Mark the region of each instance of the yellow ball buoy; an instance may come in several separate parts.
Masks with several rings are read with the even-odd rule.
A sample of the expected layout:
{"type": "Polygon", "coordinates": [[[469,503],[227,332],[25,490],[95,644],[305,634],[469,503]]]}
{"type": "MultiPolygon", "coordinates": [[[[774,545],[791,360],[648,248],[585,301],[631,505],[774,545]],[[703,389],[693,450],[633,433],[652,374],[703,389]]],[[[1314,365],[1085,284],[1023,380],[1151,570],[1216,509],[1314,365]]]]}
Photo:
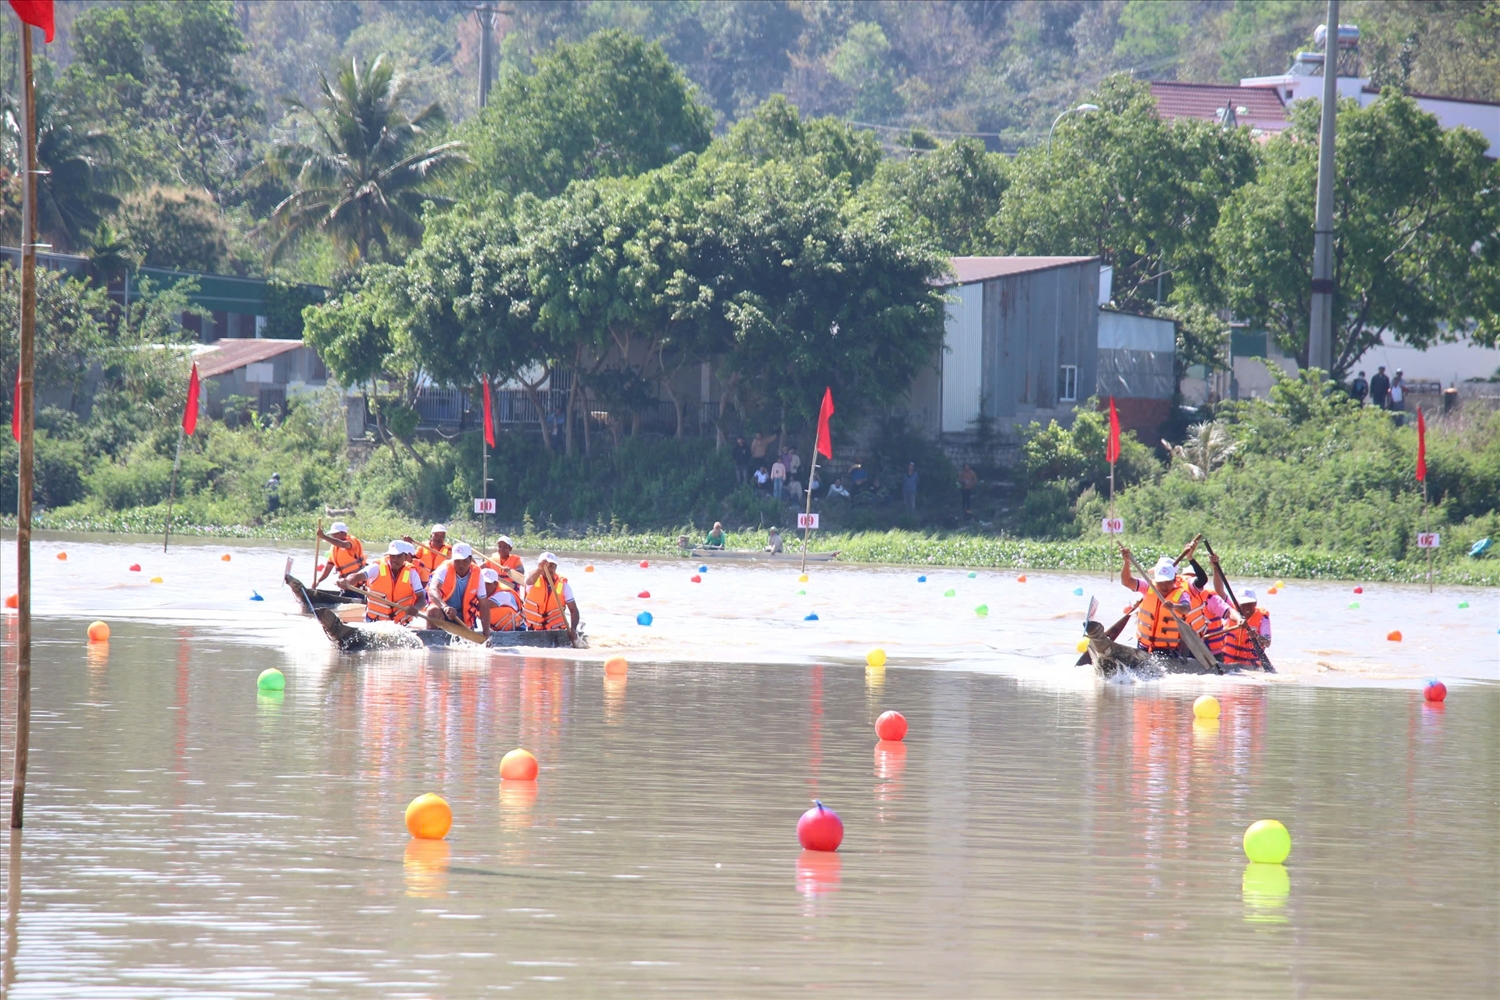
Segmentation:
{"type": "Polygon", "coordinates": [[[61,561],[66,561],[68,557],[66,551],[61,551],[57,553],[56,558],[61,561]]]}
{"type": "Polygon", "coordinates": [[[1089,645],[1087,637],[1078,640],[1075,647],[1077,652],[1082,653],[1087,652],[1089,645]]]}
{"type": "Polygon", "coordinates": [[[1201,719],[1219,719],[1221,708],[1219,701],[1213,695],[1203,695],[1196,699],[1193,705],[1193,712],[1195,717],[1201,719]]]}
{"type": "Polygon", "coordinates": [[[426,840],[439,840],[445,837],[452,825],[452,813],[449,804],[441,797],[433,793],[424,793],[411,801],[405,812],[405,824],[410,834],[416,838],[426,840]]]}
{"type": "Polygon", "coordinates": [[[164,582],[162,577],[158,576],[151,578],[150,583],[155,584],[160,584],[164,582]]]}
{"type": "Polygon", "coordinates": [[[231,555],[228,553],[224,553],[221,557],[221,561],[226,562],[231,562],[231,555]]]}
{"type": "Polygon", "coordinates": [[[1278,590],[1280,589],[1284,589],[1285,585],[1284,581],[1279,580],[1275,582],[1275,586],[1278,590]]]}
{"type": "Polygon", "coordinates": [[[884,648],[877,648],[868,652],[866,656],[866,662],[869,667],[882,667],[886,664],[887,656],[884,648]]]}
{"type": "Polygon", "coordinates": [[[1248,827],[1243,838],[1243,845],[1246,856],[1250,861],[1263,864],[1279,864],[1285,860],[1290,853],[1291,841],[1289,832],[1283,824],[1273,818],[1255,822],[1248,827]]]}
{"type": "Polygon", "coordinates": [[[90,642],[95,643],[107,642],[110,637],[110,628],[105,622],[99,621],[92,622],[86,631],[90,642]]]}
{"type": "Polygon", "coordinates": [[[806,583],[809,579],[808,575],[804,573],[799,575],[798,582],[806,583]]]}
{"type": "Polygon", "coordinates": [[[604,671],[606,675],[615,676],[625,674],[628,670],[628,661],[622,656],[616,655],[608,658],[604,664],[604,671]]]}
{"type": "Polygon", "coordinates": [[[524,781],[536,780],[539,768],[536,757],[525,749],[517,748],[505,754],[500,763],[500,775],[503,780],[524,781]]]}

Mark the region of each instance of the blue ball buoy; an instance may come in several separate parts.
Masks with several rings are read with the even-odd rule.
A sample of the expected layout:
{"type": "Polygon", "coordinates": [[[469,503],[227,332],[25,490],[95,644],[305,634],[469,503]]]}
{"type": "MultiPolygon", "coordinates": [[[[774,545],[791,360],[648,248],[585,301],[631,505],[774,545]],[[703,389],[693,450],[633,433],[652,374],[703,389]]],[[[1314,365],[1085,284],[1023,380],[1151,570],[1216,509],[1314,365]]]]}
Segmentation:
{"type": "Polygon", "coordinates": [[[1076,596],[1082,596],[1084,592],[1082,587],[1074,588],[1073,594],[1076,596]]]}
{"type": "Polygon", "coordinates": [[[804,621],[815,621],[819,620],[819,616],[815,613],[809,613],[804,617],[804,621]]]}
{"type": "Polygon", "coordinates": [[[262,601],[265,599],[258,592],[252,591],[252,597],[249,599],[252,601],[262,601]]]}
{"type": "Polygon", "coordinates": [[[650,626],[653,621],[652,613],[643,611],[636,616],[636,620],[639,625],[646,626],[650,626]]]}
{"type": "Polygon", "coordinates": [[[705,573],[709,571],[709,567],[705,564],[698,567],[698,572],[705,573]]]}
{"type": "Polygon", "coordinates": [[[924,575],[919,575],[917,579],[917,583],[923,583],[927,582],[927,577],[924,575]]]}

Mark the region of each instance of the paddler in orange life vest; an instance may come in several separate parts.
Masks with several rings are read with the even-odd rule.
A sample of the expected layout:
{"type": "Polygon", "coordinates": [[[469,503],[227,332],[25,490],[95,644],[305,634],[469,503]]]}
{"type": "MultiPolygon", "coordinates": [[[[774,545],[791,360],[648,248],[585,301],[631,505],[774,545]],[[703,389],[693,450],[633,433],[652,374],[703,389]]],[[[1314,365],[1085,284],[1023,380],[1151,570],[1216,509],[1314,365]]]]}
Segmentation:
{"type": "MultiPolygon", "coordinates": [[[[1135,578],[1129,573],[1130,551],[1122,548],[1123,561],[1120,580],[1125,587],[1143,595],[1137,610],[1137,644],[1139,649],[1166,655],[1182,655],[1183,649],[1177,622],[1163,604],[1170,603],[1179,617],[1205,639],[1211,653],[1218,657],[1222,648],[1222,633],[1219,627],[1220,621],[1228,612],[1228,606],[1218,595],[1189,583],[1178,574],[1177,565],[1170,557],[1162,557],[1152,569],[1150,582],[1135,578]]],[[[1183,558],[1190,557],[1190,550],[1183,558]]]]}
{"type": "Polygon", "coordinates": [[[403,540],[415,546],[414,565],[425,586],[434,571],[444,562],[452,558],[452,546],[446,544],[446,526],[439,523],[432,526],[429,540],[419,544],[409,536],[403,536],[403,540]]]}
{"type": "Polygon", "coordinates": [[[576,638],[580,615],[573,592],[565,577],[558,574],[556,556],[549,552],[543,552],[538,558],[537,567],[525,578],[523,612],[528,628],[535,630],[548,630],[567,629],[571,637],[576,638]],[[571,617],[571,625],[565,619],[565,610],[571,617]]]}
{"type": "Polygon", "coordinates": [[[513,553],[513,541],[507,535],[501,535],[497,540],[496,547],[497,555],[486,559],[486,564],[500,574],[503,582],[509,583],[513,590],[522,583],[526,576],[523,561],[513,553]]]}
{"type": "Polygon", "coordinates": [[[474,558],[472,548],[469,544],[461,542],[451,547],[452,558],[445,561],[432,572],[427,584],[428,616],[441,616],[452,622],[468,627],[480,617],[481,600],[484,590],[481,580],[481,571],[474,558]]]}
{"type": "Polygon", "coordinates": [[[496,631],[513,631],[521,628],[524,621],[514,586],[506,587],[499,572],[487,565],[481,571],[481,583],[484,595],[480,602],[478,622],[472,626],[487,635],[496,631]]]}
{"type": "MultiPolygon", "coordinates": [[[[1271,625],[1268,612],[1258,609],[1258,596],[1254,588],[1245,588],[1238,594],[1239,602],[1235,607],[1236,613],[1224,619],[1223,661],[1227,664],[1247,665],[1262,664],[1263,655],[1250,634],[1252,630],[1259,639],[1260,648],[1269,648],[1272,638],[1271,625]]],[[[1229,590],[1218,559],[1215,554],[1210,560],[1213,568],[1216,588],[1221,594],[1228,594],[1229,590]]]]}
{"type": "Polygon", "coordinates": [[[404,625],[412,619],[414,610],[421,608],[425,600],[424,586],[412,562],[416,547],[404,540],[392,540],[385,555],[362,569],[340,578],[340,586],[362,587],[374,596],[367,598],[365,621],[389,621],[404,625]]]}
{"type": "Polygon", "coordinates": [[[319,530],[316,536],[330,544],[329,558],[313,581],[314,589],[331,574],[340,578],[345,577],[365,568],[366,562],[362,542],[350,534],[347,524],[341,521],[335,521],[326,534],[319,530]]]}

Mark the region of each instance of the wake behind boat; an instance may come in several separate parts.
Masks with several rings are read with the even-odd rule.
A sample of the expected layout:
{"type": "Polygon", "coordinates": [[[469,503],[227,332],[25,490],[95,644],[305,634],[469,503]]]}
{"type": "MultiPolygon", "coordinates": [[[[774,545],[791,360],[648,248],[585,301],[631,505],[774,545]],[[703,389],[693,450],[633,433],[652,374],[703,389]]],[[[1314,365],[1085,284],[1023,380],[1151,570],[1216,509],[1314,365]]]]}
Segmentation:
{"type": "MultiPolygon", "coordinates": [[[[343,653],[369,650],[467,647],[474,648],[477,644],[439,629],[412,629],[388,623],[365,624],[344,622],[335,610],[321,607],[315,614],[326,634],[343,653]]],[[[580,632],[575,642],[566,630],[530,630],[521,631],[493,632],[483,644],[484,648],[587,648],[587,641],[580,632]]]]}

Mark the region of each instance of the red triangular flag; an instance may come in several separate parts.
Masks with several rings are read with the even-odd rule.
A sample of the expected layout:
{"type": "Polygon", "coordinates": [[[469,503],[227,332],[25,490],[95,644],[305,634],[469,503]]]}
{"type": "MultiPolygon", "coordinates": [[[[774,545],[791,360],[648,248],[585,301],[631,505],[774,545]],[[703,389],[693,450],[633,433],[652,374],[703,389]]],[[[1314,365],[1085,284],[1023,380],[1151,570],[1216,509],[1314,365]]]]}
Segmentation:
{"type": "Polygon", "coordinates": [[[1113,464],[1118,461],[1120,454],[1120,426],[1116,407],[1115,398],[1111,395],[1109,403],[1109,436],[1106,451],[1106,459],[1108,463],[1113,464]]]}
{"type": "Polygon", "coordinates": [[[199,409],[200,381],[196,361],[192,367],[185,408],[182,420],[182,429],[186,435],[191,436],[195,433],[199,409]]]}
{"type": "Polygon", "coordinates": [[[18,364],[16,379],[12,418],[12,437],[19,444],[22,435],[21,422],[22,396],[22,387],[21,370],[18,364]]]}
{"type": "Polygon", "coordinates": [[[492,405],[490,381],[487,375],[483,377],[483,406],[484,436],[486,445],[492,448],[496,446],[496,442],[492,414],[492,405]]]}
{"type": "Polygon", "coordinates": [[[831,387],[827,387],[821,406],[816,439],[816,452],[832,460],[831,439],[829,429],[829,420],[835,411],[833,399],[831,393],[831,387]]]}
{"type": "Polygon", "coordinates": [[[1418,440],[1416,464],[1416,480],[1421,483],[1427,478],[1425,433],[1425,422],[1422,409],[1418,406],[1416,421],[1418,440]]]}
{"type": "Polygon", "coordinates": [[[45,35],[45,40],[48,44],[54,40],[54,0],[9,0],[21,22],[42,29],[45,35]]]}

